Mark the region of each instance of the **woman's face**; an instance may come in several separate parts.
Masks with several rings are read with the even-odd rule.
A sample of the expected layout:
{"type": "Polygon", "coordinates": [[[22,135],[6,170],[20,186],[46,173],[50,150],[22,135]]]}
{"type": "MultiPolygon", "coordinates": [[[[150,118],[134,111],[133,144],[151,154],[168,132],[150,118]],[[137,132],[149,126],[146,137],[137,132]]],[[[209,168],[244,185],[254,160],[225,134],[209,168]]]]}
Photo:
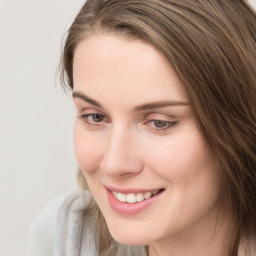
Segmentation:
{"type": "Polygon", "coordinates": [[[202,230],[206,231],[215,224],[217,212],[217,200],[219,195],[220,187],[215,160],[206,145],[198,129],[192,112],[189,98],[185,89],[166,58],[157,50],[150,45],[138,40],[127,40],[113,36],[95,35],[80,42],[75,52],[73,69],[74,85],[73,96],[77,111],[74,132],[74,141],[75,153],[79,164],[86,178],[91,191],[105,218],[109,229],[113,237],[120,243],[132,245],[142,245],[167,241],[172,238],[194,235],[202,230]]]}

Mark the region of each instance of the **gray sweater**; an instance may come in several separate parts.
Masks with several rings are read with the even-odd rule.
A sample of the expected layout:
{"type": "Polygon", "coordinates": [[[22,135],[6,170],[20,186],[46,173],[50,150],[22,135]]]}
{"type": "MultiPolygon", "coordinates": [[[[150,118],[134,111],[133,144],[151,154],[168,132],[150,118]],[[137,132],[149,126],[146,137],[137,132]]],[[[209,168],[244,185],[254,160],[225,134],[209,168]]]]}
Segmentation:
{"type": "MultiPolygon", "coordinates": [[[[35,220],[30,229],[28,243],[26,252],[22,255],[27,256],[99,256],[95,245],[95,235],[93,232],[93,222],[89,218],[85,220],[85,224],[81,226],[81,220],[84,209],[88,206],[91,196],[90,192],[85,192],[74,190],[73,191],[59,195],[59,196],[51,200],[44,208],[40,214],[35,220]]],[[[145,247],[133,247],[120,245],[118,252],[118,256],[145,256],[147,255],[145,247]]]]}

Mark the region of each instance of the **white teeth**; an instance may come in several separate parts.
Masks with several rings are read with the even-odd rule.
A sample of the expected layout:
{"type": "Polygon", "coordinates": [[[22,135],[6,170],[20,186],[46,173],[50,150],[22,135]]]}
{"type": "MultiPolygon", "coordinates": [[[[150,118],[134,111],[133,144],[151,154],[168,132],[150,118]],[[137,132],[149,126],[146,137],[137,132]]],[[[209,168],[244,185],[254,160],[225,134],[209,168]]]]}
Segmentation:
{"type": "Polygon", "coordinates": [[[135,194],[128,194],[126,197],[126,201],[129,203],[135,203],[136,202],[136,198],[135,194]]]}
{"type": "Polygon", "coordinates": [[[142,193],[138,193],[136,196],[136,201],[139,202],[143,201],[144,199],[144,195],[142,193]]]}
{"type": "Polygon", "coordinates": [[[146,199],[148,199],[152,196],[152,192],[146,192],[144,195],[145,200],[146,199]]]}
{"type": "Polygon", "coordinates": [[[124,202],[128,201],[126,199],[126,195],[121,193],[117,193],[116,197],[119,201],[124,202]]]}
{"type": "Polygon", "coordinates": [[[126,194],[120,193],[113,191],[112,190],[113,195],[117,198],[118,201],[122,202],[126,202],[131,204],[134,203],[143,201],[150,198],[158,193],[159,193],[160,190],[156,190],[152,192],[141,193],[133,194],[135,193],[126,194]]]}

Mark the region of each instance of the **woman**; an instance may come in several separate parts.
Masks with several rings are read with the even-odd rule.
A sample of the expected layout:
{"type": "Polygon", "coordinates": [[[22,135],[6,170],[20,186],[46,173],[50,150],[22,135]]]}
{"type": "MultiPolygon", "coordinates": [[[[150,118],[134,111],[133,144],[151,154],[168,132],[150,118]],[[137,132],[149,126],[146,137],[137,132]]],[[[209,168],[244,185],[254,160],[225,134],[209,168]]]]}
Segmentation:
{"type": "MultiPolygon", "coordinates": [[[[256,201],[256,105],[256,13],[245,1],[215,0],[211,1],[199,0],[151,0],[147,1],[129,0],[88,0],[80,11],[68,32],[62,59],[62,79],[71,89],[77,111],[74,132],[75,153],[80,167],[79,182],[87,192],[76,192],[55,201],[47,208],[55,207],[57,214],[56,229],[54,255],[150,255],[189,255],[228,256],[255,255],[256,217],[255,209],[256,201]]],[[[38,253],[32,255],[44,255],[40,248],[38,253]]],[[[39,228],[35,227],[32,232],[38,232],[39,228]]]]}

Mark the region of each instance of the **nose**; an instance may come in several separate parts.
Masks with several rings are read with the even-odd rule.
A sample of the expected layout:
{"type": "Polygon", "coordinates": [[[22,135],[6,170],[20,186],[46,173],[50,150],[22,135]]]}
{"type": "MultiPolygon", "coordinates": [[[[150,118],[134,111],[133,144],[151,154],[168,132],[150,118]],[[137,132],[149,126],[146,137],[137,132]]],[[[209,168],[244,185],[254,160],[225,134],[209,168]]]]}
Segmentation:
{"type": "Polygon", "coordinates": [[[126,129],[114,129],[111,133],[107,140],[103,156],[100,163],[100,167],[103,172],[109,176],[116,178],[125,178],[133,176],[139,174],[143,168],[143,164],[140,157],[140,153],[138,150],[138,143],[136,143],[136,136],[134,135],[126,129]]]}

